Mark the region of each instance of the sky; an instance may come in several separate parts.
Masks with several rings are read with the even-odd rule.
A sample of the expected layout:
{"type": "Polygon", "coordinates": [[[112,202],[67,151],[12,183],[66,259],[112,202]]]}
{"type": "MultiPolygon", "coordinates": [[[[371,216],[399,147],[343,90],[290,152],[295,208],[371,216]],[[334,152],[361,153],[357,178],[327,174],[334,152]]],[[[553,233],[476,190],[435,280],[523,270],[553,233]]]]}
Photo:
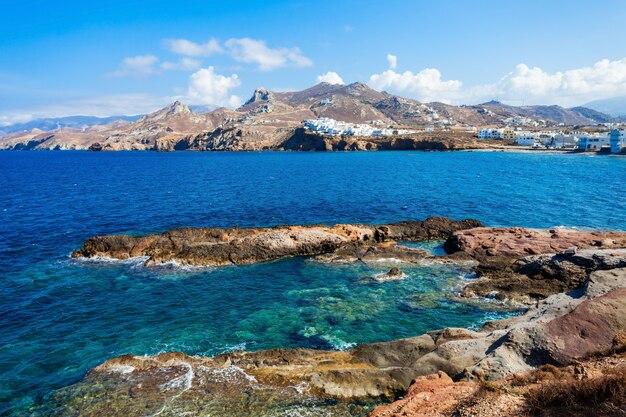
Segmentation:
{"type": "Polygon", "coordinates": [[[159,1],[65,1],[0,0],[3,19],[0,25],[0,126],[37,118],[76,115],[110,116],[139,114],[153,111],[177,99],[189,104],[236,107],[247,100],[259,85],[274,91],[291,91],[304,89],[322,81],[337,83],[363,82],[376,89],[427,102],[438,101],[454,104],[476,104],[494,99],[510,104],[557,104],[571,107],[595,100],[626,95],[626,39],[622,24],[626,19],[626,0],[566,1],[554,0],[462,1],[342,0],[288,1],[159,1]]]}

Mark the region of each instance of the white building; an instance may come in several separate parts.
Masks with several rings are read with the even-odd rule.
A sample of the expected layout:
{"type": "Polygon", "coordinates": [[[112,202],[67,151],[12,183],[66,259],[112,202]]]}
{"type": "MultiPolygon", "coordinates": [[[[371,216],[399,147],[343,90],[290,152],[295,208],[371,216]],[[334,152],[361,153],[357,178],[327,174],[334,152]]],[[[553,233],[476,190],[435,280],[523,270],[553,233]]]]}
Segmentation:
{"type": "Polygon", "coordinates": [[[483,139],[501,139],[501,134],[502,130],[500,129],[481,129],[478,134],[478,138],[483,139]]]}
{"type": "Polygon", "coordinates": [[[535,135],[530,132],[526,131],[519,131],[517,132],[516,133],[516,144],[522,146],[532,146],[535,142],[535,135]]]}
{"type": "Polygon", "coordinates": [[[611,153],[620,153],[626,151],[626,130],[622,129],[623,130],[616,130],[618,129],[610,131],[610,139],[611,153]]]}
{"type": "Polygon", "coordinates": [[[323,135],[338,136],[346,135],[347,136],[360,136],[364,137],[373,136],[385,136],[414,133],[417,131],[411,130],[404,130],[381,128],[376,128],[369,124],[362,124],[343,122],[328,118],[319,118],[314,120],[313,119],[305,120],[304,125],[305,128],[323,135]]]}
{"type": "Polygon", "coordinates": [[[586,135],[580,137],[578,141],[577,148],[578,150],[587,151],[598,151],[603,148],[607,148],[611,145],[610,141],[610,137],[606,135],[597,136],[591,135],[586,135]]]}

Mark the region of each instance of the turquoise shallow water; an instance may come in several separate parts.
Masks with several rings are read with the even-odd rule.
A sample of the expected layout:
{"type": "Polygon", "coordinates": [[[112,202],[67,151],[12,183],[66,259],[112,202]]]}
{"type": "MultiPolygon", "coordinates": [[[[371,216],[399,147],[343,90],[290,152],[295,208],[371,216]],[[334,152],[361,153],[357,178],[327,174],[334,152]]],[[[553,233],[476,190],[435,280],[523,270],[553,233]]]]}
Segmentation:
{"type": "MultiPolygon", "coordinates": [[[[626,159],[617,157],[464,152],[456,153],[173,153],[2,152],[0,160],[0,414],[21,415],[55,388],[79,381],[88,369],[110,357],[126,353],[149,354],[170,350],[212,355],[228,350],[285,347],[345,348],[352,344],[405,337],[446,326],[474,326],[507,313],[486,306],[456,303],[452,296],[470,271],[458,266],[426,266],[404,270],[409,278],[400,282],[376,283],[366,278],[387,269],[359,266],[328,266],[298,258],[251,266],[206,270],[146,269],[132,263],[84,263],[68,260],[68,254],[91,235],[114,233],[151,233],[182,226],[263,226],[288,223],[384,222],[444,215],[457,218],[475,217],[490,225],[549,227],[557,225],[626,229],[626,159]]],[[[420,245],[437,251],[437,243],[420,245]]]]}

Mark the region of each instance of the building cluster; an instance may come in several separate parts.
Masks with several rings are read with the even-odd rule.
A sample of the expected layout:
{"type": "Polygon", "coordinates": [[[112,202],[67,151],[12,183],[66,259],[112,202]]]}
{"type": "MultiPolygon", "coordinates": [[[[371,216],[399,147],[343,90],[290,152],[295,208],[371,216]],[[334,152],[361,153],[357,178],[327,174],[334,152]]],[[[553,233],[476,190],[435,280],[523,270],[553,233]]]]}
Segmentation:
{"type": "Polygon", "coordinates": [[[502,120],[504,124],[508,125],[521,126],[535,126],[533,127],[543,126],[547,124],[545,120],[534,120],[530,118],[516,115],[506,118],[502,120]]]}
{"type": "Polygon", "coordinates": [[[371,121],[369,124],[360,124],[344,122],[329,118],[319,118],[317,119],[309,119],[304,122],[304,127],[309,130],[323,135],[334,136],[361,136],[365,137],[370,136],[385,136],[407,134],[417,132],[413,130],[387,128],[381,127],[382,121],[378,120],[371,121]]]}
{"type": "Polygon", "coordinates": [[[478,138],[485,139],[515,140],[516,144],[521,146],[542,147],[546,147],[554,149],[575,149],[581,151],[591,151],[610,150],[614,153],[620,153],[626,151],[626,139],[624,136],[626,130],[613,129],[608,133],[595,133],[577,132],[565,133],[561,131],[552,131],[546,130],[532,131],[516,129],[509,127],[504,128],[482,129],[478,132],[478,138]]]}

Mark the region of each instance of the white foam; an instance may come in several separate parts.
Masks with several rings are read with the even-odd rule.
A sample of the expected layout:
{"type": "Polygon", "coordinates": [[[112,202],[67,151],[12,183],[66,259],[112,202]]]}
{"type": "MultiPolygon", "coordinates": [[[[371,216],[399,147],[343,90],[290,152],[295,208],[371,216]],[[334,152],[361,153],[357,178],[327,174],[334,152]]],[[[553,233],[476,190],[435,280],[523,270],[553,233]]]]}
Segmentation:
{"type": "Polygon", "coordinates": [[[304,381],[303,381],[299,383],[299,384],[287,387],[294,389],[297,393],[301,395],[309,392],[310,388],[309,384],[304,381]]]}
{"type": "Polygon", "coordinates": [[[389,282],[402,280],[408,277],[405,273],[401,272],[400,275],[398,275],[390,276],[389,273],[381,273],[374,275],[373,279],[379,282],[389,282]]]}
{"type": "Polygon", "coordinates": [[[379,258],[372,261],[368,261],[368,262],[375,263],[411,263],[397,258],[393,258],[389,257],[391,258],[379,258]]]}
{"type": "Polygon", "coordinates": [[[565,231],[591,232],[603,232],[610,231],[610,229],[596,227],[586,226],[571,226],[559,225],[551,228],[549,229],[553,229],[565,231]]]}
{"type": "Polygon", "coordinates": [[[135,266],[139,266],[143,267],[145,263],[149,258],[148,256],[144,256],[130,257],[126,259],[121,259],[104,256],[96,256],[92,257],[81,257],[73,258],[74,261],[82,263],[105,264],[119,264],[135,266]]]}
{"type": "Polygon", "coordinates": [[[181,261],[175,260],[170,260],[165,262],[161,262],[156,264],[151,267],[157,269],[167,270],[190,271],[196,271],[203,270],[201,271],[212,270],[216,268],[211,266],[195,265],[184,263],[179,262],[181,261]]]}
{"type": "Polygon", "coordinates": [[[188,390],[192,387],[192,383],[194,378],[194,372],[193,368],[190,363],[184,362],[180,363],[188,368],[186,373],[167,382],[161,385],[160,388],[162,391],[166,391],[174,389],[182,389],[181,393],[188,390]]]}
{"type": "Polygon", "coordinates": [[[206,372],[210,376],[213,381],[220,383],[229,383],[236,382],[242,379],[247,382],[251,384],[257,385],[258,383],[257,379],[253,376],[248,374],[241,368],[234,365],[230,365],[226,367],[219,369],[210,369],[204,366],[200,366],[201,369],[206,372]]]}
{"type": "Polygon", "coordinates": [[[136,369],[132,366],[119,364],[121,365],[115,365],[111,367],[108,369],[110,373],[128,374],[133,372],[136,369]]]}
{"type": "Polygon", "coordinates": [[[229,353],[237,351],[242,351],[246,350],[247,344],[247,342],[244,342],[237,344],[224,348],[221,353],[229,353]]]}

